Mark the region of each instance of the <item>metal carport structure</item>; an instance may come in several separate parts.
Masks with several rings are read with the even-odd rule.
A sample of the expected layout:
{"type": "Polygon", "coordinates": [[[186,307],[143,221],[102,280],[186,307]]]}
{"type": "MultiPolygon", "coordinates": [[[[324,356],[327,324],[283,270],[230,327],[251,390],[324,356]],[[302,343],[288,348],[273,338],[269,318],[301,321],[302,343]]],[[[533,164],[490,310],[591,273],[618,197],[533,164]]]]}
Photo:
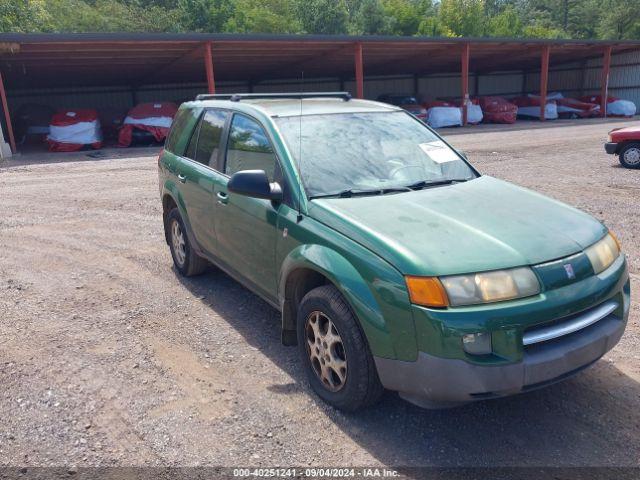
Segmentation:
{"type": "Polygon", "coordinates": [[[133,33],[71,34],[24,34],[2,33],[0,37],[0,94],[12,151],[16,149],[5,88],[15,89],[128,85],[134,88],[143,85],[206,81],[208,93],[215,93],[217,81],[246,80],[249,92],[257,85],[269,80],[305,78],[333,76],[342,82],[355,78],[355,93],[358,98],[364,96],[364,76],[410,74],[415,77],[444,72],[459,72],[461,76],[460,96],[463,100],[463,119],[466,124],[466,101],[469,97],[469,72],[478,74],[508,70],[540,71],[541,111],[545,105],[550,67],[602,57],[600,88],[603,101],[601,112],[605,114],[611,55],[640,50],[640,41],[602,41],[525,39],[362,36],[283,35],[133,33]]]}

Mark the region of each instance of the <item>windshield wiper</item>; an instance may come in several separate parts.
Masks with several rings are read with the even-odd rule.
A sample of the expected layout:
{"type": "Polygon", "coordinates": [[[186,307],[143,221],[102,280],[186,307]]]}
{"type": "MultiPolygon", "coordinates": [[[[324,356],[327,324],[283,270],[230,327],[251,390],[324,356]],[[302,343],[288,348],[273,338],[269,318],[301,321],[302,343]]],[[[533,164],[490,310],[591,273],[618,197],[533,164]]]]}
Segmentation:
{"type": "Polygon", "coordinates": [[[460,183],[468,181],[470,179],[448,179],[444,180],[428,181],[424,180],[405,186],[412,190],[416,190],[436,186],[447,185],[456,183],[460,183]]]}
{"type": "Polygon", "coordinates": [[[325,198],[333,197],[342,198],[350,198],[354,196],[379,195],[384,195],[390,193],[407,192],[412,191],[410,187],[403,186],[401,187],[394,187],[375,189],[366,190],[348,189],[335,193],[315,195],[310,197],[310,199],[325,198]]]}

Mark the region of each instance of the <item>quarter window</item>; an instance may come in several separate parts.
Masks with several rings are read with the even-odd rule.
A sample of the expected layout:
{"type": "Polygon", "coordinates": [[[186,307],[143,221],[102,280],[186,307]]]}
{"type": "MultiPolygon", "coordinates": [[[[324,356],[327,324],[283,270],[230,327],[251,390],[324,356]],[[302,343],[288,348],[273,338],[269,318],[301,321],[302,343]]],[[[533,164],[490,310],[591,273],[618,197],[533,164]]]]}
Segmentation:
{"type": "Polygon", "coordinates": [[[225,172],[229,176],[239,171],[246,170],[264,170],[271,181],[273,181],[276,162],[276,158],[267,136],[263,128],[255,121],[245,116],[236,114],[233,118],[230,130],[226,157],[225,172]]]}

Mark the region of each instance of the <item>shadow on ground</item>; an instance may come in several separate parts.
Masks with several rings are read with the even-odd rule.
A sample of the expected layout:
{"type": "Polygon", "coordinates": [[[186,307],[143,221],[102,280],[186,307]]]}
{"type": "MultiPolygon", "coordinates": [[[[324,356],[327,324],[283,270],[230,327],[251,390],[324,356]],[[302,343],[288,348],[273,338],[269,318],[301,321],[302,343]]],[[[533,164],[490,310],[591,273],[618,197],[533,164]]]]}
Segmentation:
{"type": "MultiPolygon", "coordinates": [[[[383,464],[396,467],[425,466],[453,467],[468,466],[637,466],[640,449],[640,385],[606,360],[600,360],[597,364],[573,378],[545,389],[509,398],[480,402],[449,410],[423,410],[407,403],[388,391],[379,404],[357,414],[342,414],[319,402],[319,408],[349,436],[383,464]]],[[[271,392],[286,395],[301,389],[313,396],[299,365],[297,348],[282,346],[280,342],[279,313],[221,271],[214,270],[202,276],[188,279],[177,276],[184,285],[240,333],[251,346],[259,349],[274,363],[295,379],[295,383],[270,387],[271,392]]]]}
{"type": "Polygon", "coordinates": [[[30,165],[93,161],[123,159],[129,159],[147,157],[157,157],[162,147],[161,145],[151,146],[152,147],[106,148],[95,150],[89,149],[76,152],[51,152],[45,151],[41,148],[30,147],[18,154],[6,159],[0,159],[0,167],[26,166],[30,165]]]}

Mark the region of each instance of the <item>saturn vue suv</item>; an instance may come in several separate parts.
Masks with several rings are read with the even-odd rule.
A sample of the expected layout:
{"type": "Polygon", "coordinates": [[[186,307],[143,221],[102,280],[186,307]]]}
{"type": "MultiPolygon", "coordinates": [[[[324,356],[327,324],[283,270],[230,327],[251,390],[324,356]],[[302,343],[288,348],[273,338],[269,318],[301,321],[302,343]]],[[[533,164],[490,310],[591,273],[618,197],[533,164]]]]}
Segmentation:
{"type": "Polygon", "coordinates": [[[185,277],[202,273],[211,264],[224,271],[281,312],[281,338],[285,345],[297,345],[309,384],[319,397],[336,408],[352,411],[374,403],[385,389],[398,392],[405,399],[423,407],[443,407],[530,391],[566,378],[593,364],[619,341],[625,328],[630,306],[630,283],[626,259],[614,234],[588,214],[529,190],[478,172],[465,158],[425,124],[397,106],[351,98],[348,93],[202,95],[180,107],[158,164],[165,236],[177,271],[185,277]]]}

